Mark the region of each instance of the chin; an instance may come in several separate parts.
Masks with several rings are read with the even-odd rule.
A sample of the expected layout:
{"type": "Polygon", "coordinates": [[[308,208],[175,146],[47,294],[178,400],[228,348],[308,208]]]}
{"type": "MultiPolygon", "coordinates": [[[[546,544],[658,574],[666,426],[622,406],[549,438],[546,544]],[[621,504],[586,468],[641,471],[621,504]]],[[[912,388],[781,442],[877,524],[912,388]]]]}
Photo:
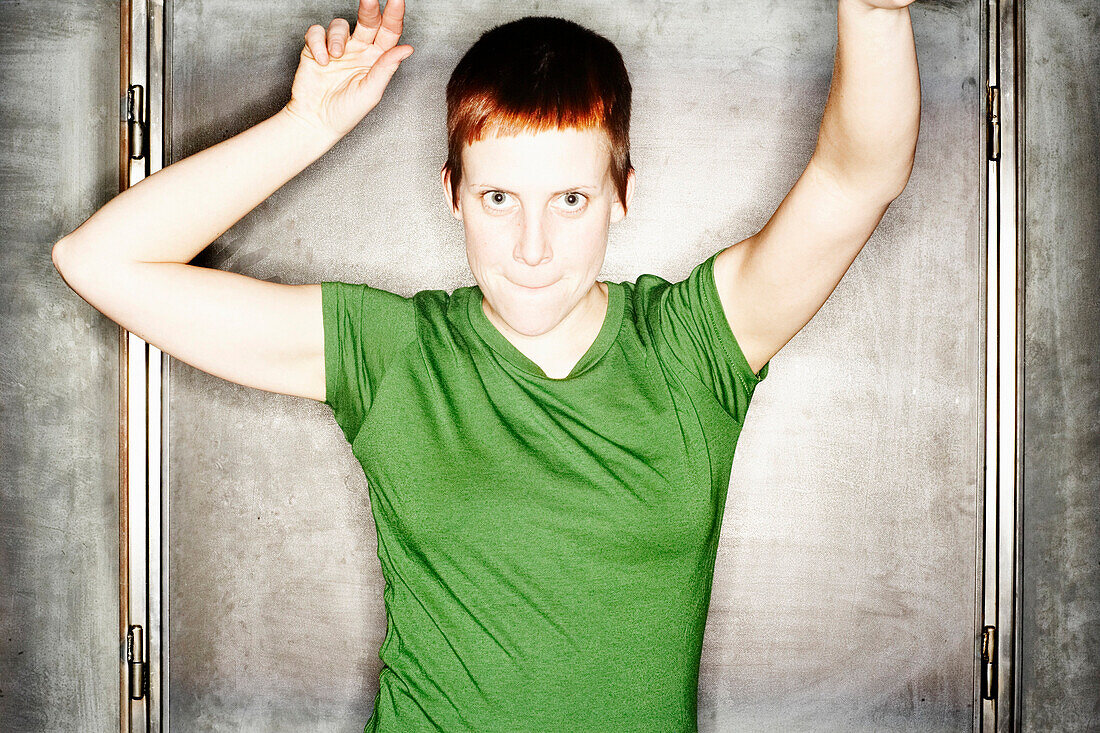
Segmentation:
{"type": "MultiPolygon", "coordinates": [[[[551,330],[561,322],[558,316],[559,309],[555,304],[536,295],[520,295],[509,299],[499,308],[494,307],[498,315],[510,328],[518,333],[528,336],[538,336],[551,330]]],[[[529,291],[534,294],[539,291],[529,291]]]]}

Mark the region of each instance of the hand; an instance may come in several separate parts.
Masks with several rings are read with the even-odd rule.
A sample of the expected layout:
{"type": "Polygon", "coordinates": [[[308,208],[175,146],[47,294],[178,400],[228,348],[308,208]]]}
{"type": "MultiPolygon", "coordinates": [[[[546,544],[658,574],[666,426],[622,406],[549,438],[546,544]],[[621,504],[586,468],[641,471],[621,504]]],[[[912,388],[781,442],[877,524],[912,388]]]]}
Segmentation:
{"type": "Polygon", "coordinates": [[[414,52],[410,45],[396,45],[403,28],[404,0],[388,0],[384,13],[380,15],[378,0],[360,0],[355,31],[349,35],[350,27],[346,20],[337,17],[330,23],[327,33],[321,25],[312,25],[305,33],[306,42],[292,86],[291,99],[285,108],[287,112],[316,129],[319,134],[341,138],[354,128],[379,101],[389,81],[402,61],[414,52]]]}

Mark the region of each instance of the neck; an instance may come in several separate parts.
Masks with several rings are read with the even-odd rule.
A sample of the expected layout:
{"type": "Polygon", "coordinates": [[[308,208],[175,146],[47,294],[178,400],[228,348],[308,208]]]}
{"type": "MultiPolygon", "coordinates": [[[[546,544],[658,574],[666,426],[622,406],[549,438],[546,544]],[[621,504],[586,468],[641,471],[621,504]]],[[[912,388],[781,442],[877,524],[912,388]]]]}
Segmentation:
{"type": "Polygon", "coordinates": [[[483,297],[482,308],[487,317],[509,342],[541,368],[548,377],[559,378],[567,376],[597,338],[604,322],[609,304],[609,292],[606,283],[595,282],[586,295],[562,321],[551,330],[537,336],[530,336],[516,332],[502,320],[483,297]]]}

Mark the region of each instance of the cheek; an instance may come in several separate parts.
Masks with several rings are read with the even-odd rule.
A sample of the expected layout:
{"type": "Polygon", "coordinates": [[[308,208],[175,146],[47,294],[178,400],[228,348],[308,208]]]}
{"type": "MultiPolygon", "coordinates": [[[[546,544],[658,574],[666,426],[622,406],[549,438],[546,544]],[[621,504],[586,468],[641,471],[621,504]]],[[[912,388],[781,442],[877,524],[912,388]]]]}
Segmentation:
{"type": "Polygon", "coordinates": [[[471,258],[483,263],[489,263],[511,254],[515,241],[515,235],[511,233],[513,228],[500,220],[476,215],[464,217],[464,226],[467,250],[471,258]]]}
{"type": "Polygon", "coordinates": [[[517,217],[497,216],[490,215],[480,211],[475,211],[464,217],[464,227],[466,235],[468,241],[482,248],[491,248],[514,242],[522,231],[521,221],[517,217]]]}
{"type": "Polygon", "coordinates": [[[583,250],[582,255],[601,250],[606,244],[609,229],[606,211],[591,211],[588,216],[568,223],[572,224],[568,229],[566,240],[574,242],[583,250]]]}

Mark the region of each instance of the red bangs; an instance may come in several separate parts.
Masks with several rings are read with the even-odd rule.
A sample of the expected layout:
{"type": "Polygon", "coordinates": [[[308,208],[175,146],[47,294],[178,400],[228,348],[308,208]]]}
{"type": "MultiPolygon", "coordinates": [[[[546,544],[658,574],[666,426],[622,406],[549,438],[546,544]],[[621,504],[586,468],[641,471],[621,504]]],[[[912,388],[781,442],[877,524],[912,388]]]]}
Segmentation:
{"type": "Polygon", "coordinates": [[[527,17],[490,29],[468,50],[454,70],[446,88],[448,142],[448,158],[444,168],[450,172],[452,195],[456,201],[462,174],[461,149],[489,135],[509,136],[558,129],[601,129],[607,134],[611,159],[611,175],[624,206],[626,182],[631,168],[629,157],[629,127],[631,87],[621,55],[609,40],[571,21],[550,17],[527,17]]]}

